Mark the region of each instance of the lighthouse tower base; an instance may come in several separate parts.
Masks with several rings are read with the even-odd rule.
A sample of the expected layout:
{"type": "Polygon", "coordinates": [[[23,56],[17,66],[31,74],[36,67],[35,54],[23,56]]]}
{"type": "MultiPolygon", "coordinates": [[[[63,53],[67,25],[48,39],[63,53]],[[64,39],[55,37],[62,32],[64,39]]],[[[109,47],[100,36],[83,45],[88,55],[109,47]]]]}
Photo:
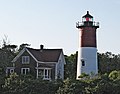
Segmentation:
{"type": "Polygon", "coordinates": [[[78,55],[77,70],[77,78],[75,79],[80,79],[79,76],[83,73],[89,74],[89,75],[93,73],[94,74],[98,74],[98,68],[97,53],[97,48],[95,47],[82,47],[78,49],[78,55]]]}

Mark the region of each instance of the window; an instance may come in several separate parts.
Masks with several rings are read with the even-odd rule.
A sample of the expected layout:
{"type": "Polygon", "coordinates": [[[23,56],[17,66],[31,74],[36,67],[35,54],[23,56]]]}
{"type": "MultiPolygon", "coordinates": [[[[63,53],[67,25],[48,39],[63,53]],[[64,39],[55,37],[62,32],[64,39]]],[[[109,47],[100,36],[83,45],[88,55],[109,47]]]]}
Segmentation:
{"type": "Polygon", "coordinates": [[[48,69],[43,70],[45,71],[45,74],[44,79],[50,79],[51,74],[50,76],[51,72],[51,71],[52,70],[48,69]]]}
{"type": "Polygon", "coordinates": [[[6,70],[6,74],[8,75],[12,73],[14,73],[15,67],[7,67],[6,70]]]}
{"type": "Polygon", "coordinates": [[[44,69],[38,69],[38,77],[42,79],[47,80],[51,79],[51,69],[46,68],[44,69]]]}
{"type": "Polygon", "coordinates": [[[30,68],[21,68],[21,74],[25,74],[25,75],[29,73],[30,72],[30,68]]]}
{"type": "Polygon", "coordinates": [[[85,66],[85,61],[83,59],[81,60],[82,66],[85,66]]]}
{"type": "Polygon", "coordinates": [[[22,64],[29,64],[29,60],[30,62],[29,57],[29,56],[22,56],[22,64]]]}
{"type": "Polygon", "coordinates": [[[10,73],[13,73],[14,71],[14,69],[10,69],[10,73]]]}

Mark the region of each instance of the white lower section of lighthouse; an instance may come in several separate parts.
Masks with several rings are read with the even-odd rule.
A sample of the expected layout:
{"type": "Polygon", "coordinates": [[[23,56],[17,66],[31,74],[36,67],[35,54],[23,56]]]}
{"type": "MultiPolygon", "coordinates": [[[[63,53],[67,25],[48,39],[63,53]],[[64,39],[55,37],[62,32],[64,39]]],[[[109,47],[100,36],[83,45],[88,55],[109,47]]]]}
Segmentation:
{"type": "Polygon", "coordinates": [[[77,70],[77,79],[81,79],[79,77],[82,73],[91,74],[91,73],[96,74],[98,73],[98,68],[97,53],[97,48],[95,47],[82,47],[78,49],[78,55],[77,70]]]}

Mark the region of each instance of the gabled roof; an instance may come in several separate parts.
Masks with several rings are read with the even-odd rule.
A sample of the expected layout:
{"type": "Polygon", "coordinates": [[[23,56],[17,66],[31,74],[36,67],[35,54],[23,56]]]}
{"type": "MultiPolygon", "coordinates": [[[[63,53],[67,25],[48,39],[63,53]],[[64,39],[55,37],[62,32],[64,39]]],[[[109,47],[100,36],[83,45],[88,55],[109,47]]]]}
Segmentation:
{"type": "Polygon", "coordinates": [[[58,60],[62,51],[62,49],[36,49],[25,47],[27,48],[25,48],[14,58],[12,62],[15,62],[26,50],[36,61],[45,62],[58,62],[58,60]]]}
{"type": "Polygon", "coordinates": [[[62,51],[62,49],[37,49],[27,48],[30,53],[39,61],[46,62],[57,62],[62,51]]]}

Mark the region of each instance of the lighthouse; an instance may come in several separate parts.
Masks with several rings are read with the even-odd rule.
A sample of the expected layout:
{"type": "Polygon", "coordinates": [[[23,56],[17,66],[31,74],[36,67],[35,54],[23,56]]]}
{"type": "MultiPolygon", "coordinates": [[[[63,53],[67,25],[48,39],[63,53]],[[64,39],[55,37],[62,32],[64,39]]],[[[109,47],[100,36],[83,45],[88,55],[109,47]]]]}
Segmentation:
{"type": "Polygon", "coordinates": [[[99,24],[98,22],[94,22],[93,15],[92,17],[89,13],[89,11],[87,11],[87,14],[82,17],[82,22],[77,22],[76,24],[76,28],[78,28],[79,32],[79,44],[78,53],[77,68],[77,75],[76,79],[80,79],[79,77],[82,73],[89,74],[89,75],[92,74],[97,74],[98,72],[98,68],[97,53],[97,47],[96,32],[98,27],[99,29],[99,24]]]}

